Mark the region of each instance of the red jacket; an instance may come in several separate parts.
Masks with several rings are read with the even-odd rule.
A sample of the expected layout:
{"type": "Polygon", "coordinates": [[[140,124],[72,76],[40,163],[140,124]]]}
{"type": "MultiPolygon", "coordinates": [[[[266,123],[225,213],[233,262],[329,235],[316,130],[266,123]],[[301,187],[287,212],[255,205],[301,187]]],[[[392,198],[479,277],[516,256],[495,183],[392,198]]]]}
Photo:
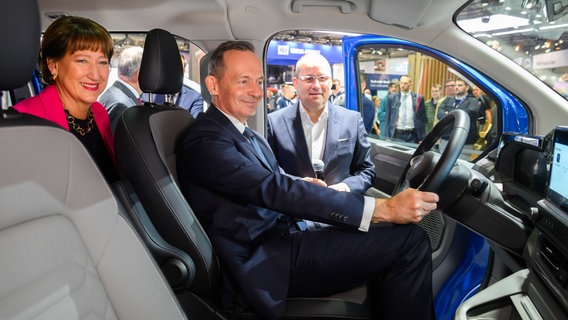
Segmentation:
{"type": "MultiPolygon", "coordinates": [[[[20,112],[37,116],[55,123],[69,131],[69,128],[62,102],[57,89],[55,85],[49,85],[36,96],[24,100],[15,105],[13,108],[20,112]]],[[[113,162],[116,164],[113,139],[108,114],[105,108],[98,102],[94,102],[91,106],[91,110],[93,114],[95,122],[113,162]]]]}

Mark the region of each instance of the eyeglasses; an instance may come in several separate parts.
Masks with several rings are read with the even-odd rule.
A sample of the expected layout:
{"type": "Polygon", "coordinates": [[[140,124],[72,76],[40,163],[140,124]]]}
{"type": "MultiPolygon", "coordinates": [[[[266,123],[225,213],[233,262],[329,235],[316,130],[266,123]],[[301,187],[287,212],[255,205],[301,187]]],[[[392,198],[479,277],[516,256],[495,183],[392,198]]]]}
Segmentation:
{"type": "Polygon", "coordinates": [[[457,86],[454,84],[452,85],[445,85],[445,87],[453,87],[457,86]]]}
{"type": "Polygon", "coordinates": [[[329,81],[330,77],[329,75],[321,75],[317,76],[309,75],[304,75],[302,76],[297,76],[299,77],[297,78],[306,83],[311,84],[315,83],[316,79],[321,83],[323,83],[329,81]]]}

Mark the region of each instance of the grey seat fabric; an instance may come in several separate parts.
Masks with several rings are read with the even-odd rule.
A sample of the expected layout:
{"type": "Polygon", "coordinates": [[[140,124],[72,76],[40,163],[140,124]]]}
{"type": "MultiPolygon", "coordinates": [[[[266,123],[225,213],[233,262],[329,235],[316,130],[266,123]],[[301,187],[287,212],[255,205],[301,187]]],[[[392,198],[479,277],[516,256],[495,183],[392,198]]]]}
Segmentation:
{"type": "MultiPolygon", "coordinates": [[[[169,104],[144,103],[144,105],[129,107],[122,115],[117,126],[115,138],[115,148],[123,184],[132,186],[149,219],[161,237],[170,244],[186,253],[191,258],[193,267],[188,272],[190,277],[179,277],[170,282],[181,302],[192,316],[200,318],[217,313],[210,306],[214,305],[210,300],[218,289],[219,269],[208,238],[178,187],[176,170],[177,150],[177,139],[181,134],[194,120],[190,113],[180,107],[169,104]]],[[[182,66],[171,62],[178,62],[180,53],[174,38],[169,32],[159,29],[153,29],[147,34],[140,71],[139,80],[142,90],[147,93],[168,94],[178,92],[182,85],[182,66]],[[169,75],[155,78],[154,74],[169,75]]],[[[172,258],[178,261],[179,274],[186,273],[185,261],[178,256],[172,258]]],[[[153,250],[154,257],[164,254],[162,250],[153,250]]]]}
{"type": "MultiPolygon", "coordinates": [[[[10,109],[0,111],[0,225],[0,319],[182,319],[186,318],[151,256],[123,215],[119,205],[101,173],[80,141],[72,134],[48,121],[10,109]]],[[[3,4],[0,13],[0,29],[16,32],[18,41],[29,42],[5,47],[0,54],[0,70],[11,70],[11,74],[1,73],[0,90],[10,90],[21,86],[31,75],[37,56],[37,44],[40,38],[39,17],[36,0],[19,0],[3,4]],[[33,47],[36,52],[25,51],[33,47]],[[12,17],[4,20],[4,15],[12,17]]]]}

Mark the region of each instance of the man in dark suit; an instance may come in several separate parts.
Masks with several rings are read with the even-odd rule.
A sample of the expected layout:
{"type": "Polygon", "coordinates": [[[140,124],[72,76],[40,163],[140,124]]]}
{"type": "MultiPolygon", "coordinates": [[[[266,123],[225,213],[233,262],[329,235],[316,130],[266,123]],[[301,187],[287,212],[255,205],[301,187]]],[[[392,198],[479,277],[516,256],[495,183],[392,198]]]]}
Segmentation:
{"type": "Polygon", "coordinates": [[[138,78],[139,71],[143,52],[143,48],[139,47],[128,47],[121,52],[119,56],[118,67],[118,79],[109,87],[101,95],[98,100],[107,110],[109,117],[112,130],[114,132],[121,115],[128,107],[141,104],[139,98],[142,93],[139,85],[138,78]]]}
{"type": "Polygon", "coordinates": [[[412,83],[410,76],[406,75],[400,77],[399,83],[400,89],[399,94],[390,95],[387,97],[386,120],[386,138],[396,139],[408,142],[417,143],[423,140],[425,136],[425,126],[427,122],[427,118],[424,105],[424,97],[415,93],[410,91],[410,87],[412,83]]]}
{"type": "Polygon", "coordinates": [[[290,106],[294,103],[293,100],[296,94],[296,92],[293,85],[289,83],[285,83],[281,85],[281,89],[282,95],[277,99],[276,104],[277,105],[276,110],[283,109],[290,106]]]}
{"type": "Polygon", "coordinates": [[[373,302],[379,309],[381,319],[434,319],[432,296],[430,243],[425,232],[414,224],[436,207],[438,195],[409,188],[390,199],[376,199],[349,192],[341,192],[283,174],[265,139],[247,127],[247,121],[262,104],[264,78],[262,65],[251,44],[243,41],[230,41],[222,44],[211,53],[209,71],[205,84],[213,97],[212,105],[205,113],[201,113],[182,138],[178,166],[181,188],[206,231],[217,255],[231,277],[224,277],[221,299],[226,307],[235,302],[235,293],[240,291],[264,319],[277,319],[285,309],[285,297],[329,295],[379,279],[377,301],[373,302]],[[336,227],[305,231],[301,226],[301,218],[324,222],[336,227]],[[394,222],[383,227],[373,227],[378,222],[394,222]]]}
{"type": "Polygon", "coordinates": [[[326,58],[319,54],[311,53],[305,55],[299,59],[296,65],[296,75],[292,80],[298,94],[298,102],[292,106],[268,115],[268,134],[267,139],[281,167],[286,173],[301,177],[314,177],[313,160],[322,160],[325,165],[324,170],[325,183],[330,187],[340,191],[349,191],[363,194],[371,185],[375,174],[370,155],[370,146],[360,112],[337,106],[329,102],[331,78],[326,81],[304,81],[297,76],[302,74],[331,76],[331,67],[326,58]]]}
{"type": "Polygon", "coordinates": [[[362,94],[361,96],[362,112],[363,117],[364,127],[366,131],[369,135],[372,133],[375,120],[376,110],[373,102],[371,97],[371,99],[367,97],[367,94],[362,94]]]}
{"type": "Polygon", "coordinates": [[[335,100],[340,97],[343,93],[341,90],[341,83],[340,79],[336,79],[338,78],[332,80],[331,93],[328,99],[331,103],[335,104],[335,100]]]}
{"type": "MultiPolygon", "coordinates": [[[[466,111],[470,120],[470,129],[463,149],[473,149],[473,145],[479,138],[477,127],[477,120],[478,118],[480,105],[478,100],[474,96],[469,94],[469,85],[462,79],[455,79],[455,96],[446,98],[440,105],[437,115],[438,120],[442,119],[448,113],[455,109],[460,109],[466,111]]],[[[447,145],[451,130],[447,129],[442,135],[440,141],[440,152],[443,152],[447,145]]]]}

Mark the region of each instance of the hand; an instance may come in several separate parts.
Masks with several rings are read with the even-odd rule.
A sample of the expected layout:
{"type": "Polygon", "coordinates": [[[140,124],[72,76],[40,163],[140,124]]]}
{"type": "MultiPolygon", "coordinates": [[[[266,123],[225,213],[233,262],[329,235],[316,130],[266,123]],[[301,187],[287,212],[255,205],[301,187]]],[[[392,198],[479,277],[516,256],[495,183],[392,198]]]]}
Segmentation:
{"type": "Polygon", "coordinates": [[[415,189],[409,188],[389,199],[376,199],[372,220],[373,223],[384,222],[389,222],[402,224],[419,222],[424,216],[428,214],[437,207],[436,203],[440,200],[436,193],[419,191],[415,189]]]}
{"type": "Polygon", "coordinates": [[[329,185],[328,187],[333,189],[337,191],[345,192],[349,192],[350,190],[349,186],[347,184],[343,183],[337,183],[339,184],[329,185]]]}
{"type": "Polygon", "coordinates": [[[316,178],[310,177],[305,177],[301,179],[303,180],[312,183],[322,186],[327,187],[327,184],[322,180],[316,178]]]}

